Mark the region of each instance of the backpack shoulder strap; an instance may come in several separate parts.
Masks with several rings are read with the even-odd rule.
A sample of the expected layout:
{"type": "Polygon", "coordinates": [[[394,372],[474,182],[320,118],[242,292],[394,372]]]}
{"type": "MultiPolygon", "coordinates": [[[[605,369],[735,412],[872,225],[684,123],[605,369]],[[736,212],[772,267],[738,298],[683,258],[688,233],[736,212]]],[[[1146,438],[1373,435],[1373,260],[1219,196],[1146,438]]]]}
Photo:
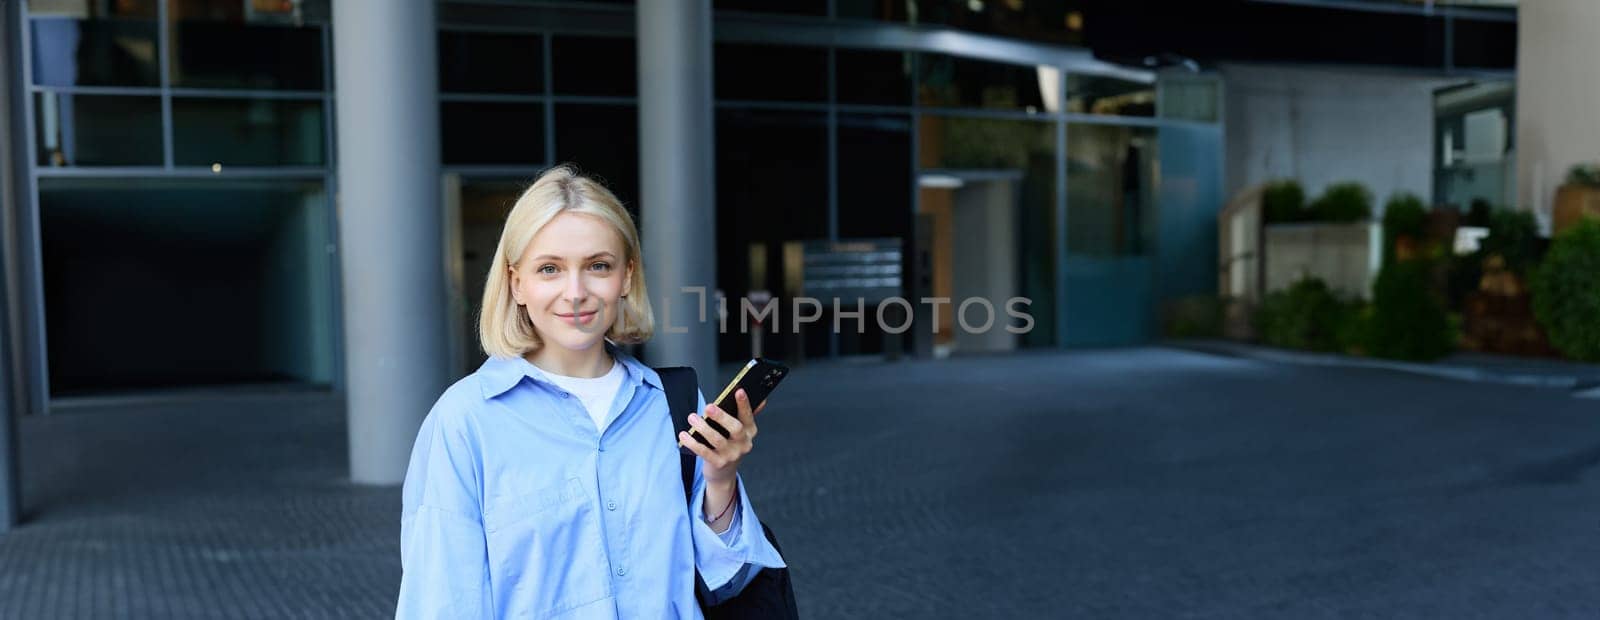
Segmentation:
{"type": "MultiPolygon", "coordinates": [[[[697,373],[691,366],[655,368],[663,385],[674,429],[673,442],[676,446],[676,432],[689,430],[687,415],[695,412],[698,401],[698,384],[697,373]]],[[[686,503],[691,500],[696,455],[689,453],[685,454],[680,448],[680,466],[682,482],[686,503]]]]}

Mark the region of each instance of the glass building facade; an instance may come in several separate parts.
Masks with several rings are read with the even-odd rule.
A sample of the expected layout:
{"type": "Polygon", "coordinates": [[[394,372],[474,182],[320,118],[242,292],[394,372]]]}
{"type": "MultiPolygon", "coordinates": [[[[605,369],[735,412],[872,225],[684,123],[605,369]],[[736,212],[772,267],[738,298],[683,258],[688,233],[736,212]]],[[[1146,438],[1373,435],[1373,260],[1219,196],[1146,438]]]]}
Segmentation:
{"type": "MultiPolygon", "coordinates": [[[[798,294],[785,274],[786,246],[799,242],[893,239],[900,243],[903,297],[1027,297],[1033,330],[1008,339],[967,339],[946,308],[930,347],[937,354],[1029,348],[1133,345],[1157,338],[1158,317],[1167,301],[1215,289],[1215,217],[1221,197],[1221,90],[1205,73],[1139,70],[1103,63],[1076,45],[1083,23],[1070,4],[1004,19],[978,19],[962,3],[823,1],[774,4],[718,0],[714,33],[715,158],[717,285],[730,300],[762,289],[784,298],[798,294]]],[[[87,394],[262,383],[338,387],[343,370],[338,260],[331,21],[326,0],[31,0],[13,5],[22,61],[16,152],[22,153],[16,273],[24,365],[33,402],[87,394]]],[[[437,72],[443,186],[440,220],[453,276],[452,323],[464,370],[479,360],[471,326],[500,225],[520,189],[545,166],[569,162],[604,180],[635,214],[651,209],[639,190],[637,63],[631,2],[442,2],[438,7],[438,61],[437,72]]],[[[916,345],[884,334],[871,309],[833,333],[831,307],[814,329],[767,339],[767,355],[790,358],[879,354],[916,345]]],[[[718,343],[724,361],[750,355],[750,335],[729,332],[718,343]]]]}

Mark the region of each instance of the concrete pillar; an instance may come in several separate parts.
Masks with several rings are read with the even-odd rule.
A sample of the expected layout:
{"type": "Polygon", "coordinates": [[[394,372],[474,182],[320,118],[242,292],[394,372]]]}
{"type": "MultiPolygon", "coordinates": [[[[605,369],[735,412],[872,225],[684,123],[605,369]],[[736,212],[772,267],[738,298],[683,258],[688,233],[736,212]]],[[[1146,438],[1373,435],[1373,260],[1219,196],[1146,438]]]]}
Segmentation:
{"type": "Polygon", "coordinates": [[[1532,208],[1545,221],[1550,217],[1554,194],[1573,164],[1600,161],[1600,81],[1594,80],[1593,59],[1600,56],[1600,39],[1594,36],[1600,28],[1600,3],[1592,0],[1543,0],[1519,3],[1518,16],[1515,140],[1518,208],[1532,208]]]}
{"type": "MultiPolygon", "coordinates": [[[[0,534],[7,532],[20,520],[20,482],[18,462],[17,422],[11,390],[12,372],[0,372],[0,534]]],[[[11,7],[1,7],[6,13],[0,16],[0,123],[10,123],[13,74],[11,70],[11,7]]],[[[11,151],[15,136],[0,136],[0,217],[12,218],[15,213],[16,189],[11,151]]],[[[0,252],[0,356],[7,356],[11,346],[10,322],[3,316],[10,306],[3,280],[10,267],[5,262],[8,253],[0,252]]]]}
{"type": "Polygon", "coordinates": [[[393,484],[402,482],[419,423],[445,387],[449,370],[441,204],[439,127],[437,100],[435,3],[376,0],[340,0],[332,5],[336,88],[338,198],[351,476],[356,483],[393,484]]]}
{"type": "Polygon", "coordinates": [[[650,363],[657,365],[692,365],[700,372],[702,386],[720,387],[725,378],[716,377],[716,368],[715,249],[715,208],[712,73],[712,13],[709,0],[655,0],[639,3],[637,14],[641,222],[647,280],[657,320],[656,337],[645,347],[650,363]],[[703,287],[704,294],[682,293],[682,287],[703,287]],[[700,321],[703,298],[705,322],[700,321]]]}

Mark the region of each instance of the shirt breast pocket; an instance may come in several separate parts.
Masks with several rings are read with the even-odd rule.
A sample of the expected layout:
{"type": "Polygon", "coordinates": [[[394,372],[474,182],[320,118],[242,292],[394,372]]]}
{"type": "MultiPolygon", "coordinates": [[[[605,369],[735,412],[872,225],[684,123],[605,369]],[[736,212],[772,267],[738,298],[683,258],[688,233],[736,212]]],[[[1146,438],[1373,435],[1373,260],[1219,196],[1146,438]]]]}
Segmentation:
{"type": "Polygon", "coordinates": [[[580,477],[571,477],[528,490],[524,485],[510,484],[492,497],[485,514],[485,530],[490,533],[529,527],[540,521],[559,521],[572,518],[576,508],[581,506],[587,500],[580,477]]]}
{"type": "Polygon", "coordinates": [[[531,612],[542,618],[609,596],[609,583],[605,560],[605,551],[595,507],[582,479],[577,476],[555,481],[503,485],[500,492],[492,495],[484,514],[484,526],[497,607],[506,617],[531,612]]]}

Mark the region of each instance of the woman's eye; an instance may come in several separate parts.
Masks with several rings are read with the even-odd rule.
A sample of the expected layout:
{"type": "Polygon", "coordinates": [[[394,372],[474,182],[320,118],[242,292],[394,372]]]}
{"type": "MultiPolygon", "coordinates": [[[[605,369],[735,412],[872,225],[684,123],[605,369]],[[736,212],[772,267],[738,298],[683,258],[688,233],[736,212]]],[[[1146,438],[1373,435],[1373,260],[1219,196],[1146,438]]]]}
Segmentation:
{"type": "Polygon", "coordinates": [[[541,274],[555,274],[557,271],[556,266],[547,264],[540,267],[537,272],[541,274]]]}
{"type": "Polygon", "coordinates": [[[591,265],[591,269],[597,271],[609,271],[611,267],[610,263],[602,262],[597,262],[591,265]]]}

